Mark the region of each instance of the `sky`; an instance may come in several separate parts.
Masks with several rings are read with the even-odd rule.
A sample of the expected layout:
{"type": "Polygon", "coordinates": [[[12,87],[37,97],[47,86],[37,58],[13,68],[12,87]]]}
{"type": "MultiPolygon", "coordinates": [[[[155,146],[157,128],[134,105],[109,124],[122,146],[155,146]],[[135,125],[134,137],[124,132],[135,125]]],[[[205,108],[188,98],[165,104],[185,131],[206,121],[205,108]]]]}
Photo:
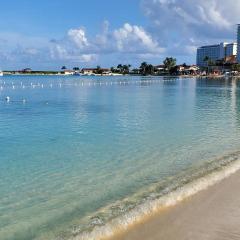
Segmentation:
{"type": "Polygon", "coordinates": [[[121,0],[117,1],[111,0],[46,0],[36,1],[30,0],[1,0],[0,27],[0,68],[6,70],[20,69],[28,67],[37,70],[58,70],[64,65],[69,68],[76,67],[94,67],[98,65],[102,67],[110,67],[120,64],[130,64],[134,67],[138,67],[142,61],[154,64],[161,64],[165,57],[175,57],[178,63],[196,64],[196,48],[202,45],[219,43],[223,41],[230,42],[236,41],[236,24],[240,23],[240,0],[129,0],[121,0]]]}

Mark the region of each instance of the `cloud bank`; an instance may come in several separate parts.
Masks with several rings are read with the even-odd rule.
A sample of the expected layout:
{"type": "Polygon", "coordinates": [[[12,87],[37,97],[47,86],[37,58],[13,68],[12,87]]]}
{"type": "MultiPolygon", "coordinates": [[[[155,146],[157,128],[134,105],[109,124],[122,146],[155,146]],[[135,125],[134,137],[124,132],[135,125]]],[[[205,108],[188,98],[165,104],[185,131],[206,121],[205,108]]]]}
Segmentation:
{"type": "Polygon", "coordinates": [[[144,54],[151,54],[158,55],[164,52],[164,49],[159,46],[158,42],[153,39],[153,38],[143,27],[126,23],[121,27],[119,29],[109,30],[109,22],[104,22],[102,32],[91,38],[87,37],[87,31],[82,27],[75,29],[70,29],[64,38],[60,40],[53,40],[51,48],[51,57],[56,60],[71,60],[81,62],[91,62],[97,59],[102,55],[120,54],[125,55],[133,55],[137,57],[144,54]]]}
{"type": "Polygon", "coordinates": [[[236,24],[240,22],[240,16],[238,13],[240,9],[240,0],[202,0],[198,1],[192,0],[141,0],[141,7],[144,14],[150,22],[149,27],[151,34],[157,39],[158,43],[167,49],[167,53],[174,53],[177,55],[186,55],[193,54],[198,46],[205,44],[219,42],[224,40],[229,41],[236,41],[236,24]]]}
{"type": "MultiPolygon", "coordinates": [[[[84,27],[69,29],[61,39],[54,39],[50,40],[46,39],[29,38],[19,35],[16,37],[11,37],[8,39],[17,39],[17,43],[13,40],[10,41],[5,38],[0,36],[0,60],[11,62],[21,65],[20,63],[28,64],[35,63],[36,65],[41,64],[49,64],[53,61],[56,65],[67,64],[83,65],[86,64],[96,64],[103,58],[109,58],[128,63],[137,59],[146,58],[158,57],[165,51],[147,30],[140,26],[127,23],[123,24],[120,28],[114,29],[110,29],[110,25],[108,21],[105,21],[101,30],[95,36],[89,37],[87,31],[84,27]],[[6,52],[6,44],[8,49],[6,52]]],[[[109,61],[109,66],[112,61],[109,61]]]]}
{"type": "Polygon", "coordinates": [[[102,29],[97,30],[97,34],[93,35],[89,35],[89,29],[84,27],[72,28],[67,31],[60,39],[54,39],[50,40],[45,38],[24,36],[16,33],[0,33],[0,61],[3,63],[11,63],[15,66],[31,65],[47,67],[52,66],[71,65],[90,66],[104,63],[107,67],[119,63],[124,63],[137,64],[143,61],[152,61],[159,64],[166,56],[173,56],[178,58],[180,62],[186,61],[194,64],[195,60],[196,48],[202,45],[216,43],[223,41],[227,41],[231,42],[236,40],[236,24],[240,22],[240,0],[201,0],[197,1],[193,0],[140,0],[139,3],[141,11],[147,22],[144,27],[140,25],[132,24],[128,22],[117,28],[112,29],[111,24],[107,21],[103,22],[102,29]]]}

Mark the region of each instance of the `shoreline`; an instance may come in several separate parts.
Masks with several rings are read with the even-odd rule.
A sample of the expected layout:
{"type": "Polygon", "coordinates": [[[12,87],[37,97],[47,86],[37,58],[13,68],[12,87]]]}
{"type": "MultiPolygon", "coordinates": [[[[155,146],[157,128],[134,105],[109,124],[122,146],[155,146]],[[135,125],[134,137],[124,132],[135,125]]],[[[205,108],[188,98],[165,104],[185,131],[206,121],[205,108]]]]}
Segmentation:
{"type": "MultiPolygon", "coordinates": [[[[184,203],[189,201],[196,196],[219,184],[224,180],[240,171],[240,163],[239,152],[236,152],[234,155],[230,156],[230,162],[224,163],[212,171],[199,177],[192,181],[187,180],[185,184],[179,186],[174,190],[167,193],[159,198],[149,200],[115,219],[113,219],[106,224],[97,226],[91,231],[83,232],[75,237],[71,238],[71,240],[94,240],[98,239],[105,240],[123,240],[127,239],[131,240],[144,239],[171,239],[169,238],[164,238],[164,235],[161,235],[161,238],[152,238],[152,232],[156,229],[152,229],[144,238],[141,238],[142,234],[140,235],[141,229],[150,229],[148,225],[151,224],[152,220],[157,216],[162,220],[162,212],[173,212],[170,210],[176,208],[184,203]]],[[[156,231],[160,230],[160,234],[162,229],[157,227],[156,231]]],[[[179,217],[173,214],[173,219],[179,217]]],[[[239,178],[239,185],[240,183],[240,176],[239,178]]],[[[173,240],[179,238],[172,238],[173,240]]],[[[240,193],[239,198],[240,200],[240,193]]]]}
{"type": "Polygon", "coordinates": [[[216,79],[223,78],[240,78],[240,75],[227,76],[223,75],[181,75],[145,75],[127,74],[122,74],[104,75],[99,74],[91,75],[81,75],[67,74],[63,74],[45,73],[22,73],[14,74],[4,73],[3,76],[48,76],[67,77],[113,77],[128,76],[137,77],[135,76],[142,77],[162,77],[181,78],[212,78],[216,79]]]}
{"type": "Polygon", "coordinates": [[[235,169],[237,170],[225,175],[222,179],[216,180],[213,184],[207,185],[202,189],[192,194],[189,194],[175,204],[171,204],[154,212],[153,214],[148,216],[125,229],[108,238],[100,238],[107,240],[136,240],[140,239],[149,240],[159,239],[164,240],[190,240],[194,239],[199,240],[206,239],[210,240],[221,239],[225,240],[236,239],[240,239],[240,231],[239,227],[240,217],[240,192],[238,192],[240,181],[240,169],[235,169]]]}

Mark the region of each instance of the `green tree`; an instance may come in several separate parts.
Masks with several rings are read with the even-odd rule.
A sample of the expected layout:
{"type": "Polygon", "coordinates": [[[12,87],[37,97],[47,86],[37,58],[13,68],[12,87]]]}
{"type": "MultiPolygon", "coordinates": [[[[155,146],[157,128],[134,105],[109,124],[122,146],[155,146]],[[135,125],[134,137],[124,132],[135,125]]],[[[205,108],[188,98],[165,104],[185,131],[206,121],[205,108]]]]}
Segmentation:
{"type": "Polygon", "coordinates": [[[233,71],[237,71],[240,72],[240,64],[233,64],[231,67],[232,72],[233,71]]]}
{"type": "Polygon", "coordinates": [[[66,66],[61,66],[63,67],[60,69],[65,70],[68,68],[66,66]]]}
{"type": "Polygon", "coordinates": [[[117,68],[120,74],[121,72],[122,74],[123,69],[123,65],[122,64],[118,64],[117,68]]]}
{"type": "Polygon", "coordinates": [[[122,68],[122,73],[124,74],[128,74],[129,72],[129,65],[123,65],[122,68]]]}
{"type": "Polygon", "coordinates": [[[103,72],[102,68],[98,65],[96,68],[95,73],[98,74],[102,74],[103,72]]]}
{"type": "Polygon", "coordinates": [[[141,62],[140,69],[140,73],[143,75],[153,75],[154,73],[155,67],[151,64],[146,63],[148,62],[143,62],[142,64],[141,62]]]}
{"type": "Polygon", "coordinates": [[[168,72],[172,71],[170,70],[176,66],[176,59],[171,57],[167,57],[163,62],[165,68],[168,72]]]}
{"type": "Polygon", "coordinates": [[[148,64],[146,68],[146,74],[149,75],[153,75],[154,73],[154,66],[152,64],[148,64]]]}
{"type": "Polygon", "coordinates": [[[140,71],[142,75],[146,75],[146,69],[148,65],[147,62],[142,62],[140,66],[140,71]]]}
{"type": "Polygon", "coordinates": [[[126,65],[118,64],[117,68],[118,72],[124,74],[128,74],[130,69],[131,65],[127,64],[129,65],[124,64],[126,65]]]}
{"type": "Polygon", "coordinates": [[[73,67],[74,72],[75,71],[79,71],[80,70],[79,67],[73,67]]]}

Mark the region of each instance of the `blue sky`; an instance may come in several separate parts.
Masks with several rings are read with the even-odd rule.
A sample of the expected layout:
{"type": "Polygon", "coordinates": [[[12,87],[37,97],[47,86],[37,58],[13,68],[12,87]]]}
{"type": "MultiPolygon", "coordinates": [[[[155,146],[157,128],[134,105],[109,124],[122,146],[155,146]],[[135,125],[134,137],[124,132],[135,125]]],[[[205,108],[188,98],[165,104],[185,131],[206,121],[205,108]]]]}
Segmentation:
{"type": "Polygon", "coordinates": [[[123,0],[119,1],[107,0],[90,0],[86,1],[74,0],[43,0],[39,1],[27,0],[10,0],[1,2],[0,27],[0,69],[18,69],[29,67],[36,69],[58,69],[64,64],[70,68],[76,66],[83,67],[100,65],[104,67],[108,67],[123,63],[127,63],[137,66],[143,61],[160,64],[166,56],[172,56],[177,58],[179,62],[195,63],[195,56],[196,48],[201,45],[223,41],[235,41],[236,36],[236,24],[240,22],[239,14],[240,6],[240,0],[201,0],[197,2],[193,0],[123,0]]]}
{"type": "Polygon", "coordinates": [[[119,1],[105,0],[100,1],[98,0],[89,0],[85,1],[77,0],[43,0],[39,1],[27,0],[11,0],[7,1],[2,1],[1,4],[0,27],[2,31],[10,31],[33,35],[40,35],[46,37],[61,37],[64,33],[64,32],[71,28],[76,28],[80,26],[86,26],[90,32],[95,33],[97,27],[98,29],[104,20],[110,21],[113,27],[119,27],[125,22],[130,22],[136,24],[143,24],[145,20],[139,7],[139,0],[123,0],[119,1]]]}

